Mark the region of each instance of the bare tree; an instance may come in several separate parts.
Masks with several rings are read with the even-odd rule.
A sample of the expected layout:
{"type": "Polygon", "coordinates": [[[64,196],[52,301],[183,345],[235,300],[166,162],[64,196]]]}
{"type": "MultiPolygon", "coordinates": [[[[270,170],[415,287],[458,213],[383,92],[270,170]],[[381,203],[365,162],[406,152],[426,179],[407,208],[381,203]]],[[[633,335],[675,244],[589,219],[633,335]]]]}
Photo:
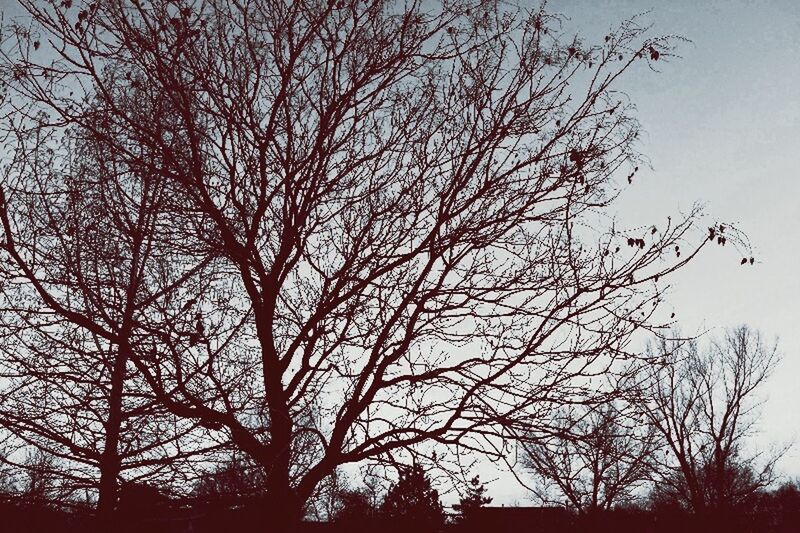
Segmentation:
{"type": "Polygon", "coordinates": [[[34,448],[13,451],[8,455],[2,456],[2,488],[0,492],[3,501],[29,506],[34,509],[85,509],[87,503],[82,494],[76,490],[69,476],[65,474],[65,469],[60,458],[34,448]]]}
{"type": "Polygon", "coordinates": [[[221,506],[241,505],[250,501],[260,501],[264,495],[264,473],[260,466],[251,462],[248,457],[239,457],[234,453],[212,471],[207,472],[199,478],[194,490],[194,497],[202,504],[223,505],[221,506]]]}
{"type": "MultiPolygon", "coordinates": [[[[175,414],[228,432],[233,442],[263,468],[274,514],[289,527],[321,481],[339,465],[376,458],[426,442],[501,456],[504,439],[525,433],[563,404],[590,395],[585,378],[615,369],[615,361],[636,356],[626,348],[632,333],[670,322],[658,313],[663,279],[713,241],[691,232],[698,212],[625,231],[602,216],[619,191],[615,176],[636,177],[638,126],[623,95],[613,90],[622,74],[668,58],[672,40],[647,37],[634,20],[625,23],[596,46],[562,35],[560,18],[491,1],[424,2],[358,1],[106,1],[80,8],[21,0],[34,22],[17,30],[4,58],[14,128],[82,132],[158,196],[159,202],[134,201],[146,223],[132,239],[160,258],[148,277],[132,276],[127,311],[108,325],[42,281],[36,258],[54,244],[39,240],[36,249],[24,246],[23,205],[10,184],[31,174],[28,167],[13,164],[3,189],[4,250],[46,309],[120,348],[161,404],[175,414]]],[[[38,150],[64,153],[53,137],[38,138],[38,150]]],[[[108,182],[125,188],[129,173],[108,182]]]]}
{"type": "MultiPolygon", "coordinates": [[[[143,393],[148,390],[131,376],[131,368],[126,371],[118,426],[109,425],[111,388],[110,353],[99,346],[95,353],[67,346],[65,337],[50,338],[51,342],[34,345],[30,336],[17,337],[12,358],[10,343],[4,347],[2,360],[3,396],[0,406],[0,425],[12,432],[19,452],[4,460],[22,470],[41,469],[40,465],[24,461],[24,450],[33,448],[43,455],[58,459],[50,468],[59,480],[61,490],[50,503],[70,505],[76,496],[85,499],[85,503],[110,500],[109,511],[115,509],[121,482],[152,481],[175,486],[191,475],[190,465],[181,464],[202,452],[219,445],[203,436],[208,432],[196,432],[196,424],[176,418],[143,393]],[[110,485],[107,478],[109,467],[103,459],[108,449],[107,439],[109,431],[119,431],[119,440],[116,448],[119,461],[110,485]]],[[[56,330],[61,333],[70,332],[69,340],[78,339],[73,327],[56,330]]]]}
{"type": "Polygon", "coordinates": [[[782,452],[747,454],[746,440],[752,434],[758,419],[758,391],[779,361],[777,346],[765,343],[760,334],[744,325],[727,331],[721,340],[711,340],[707,348],[701,350],[696,340],[663,340],[649,349],[650,365],[642,369],[639,397],[643,411],[662,436],[668,453],[661,470],[660,497],[666,497],[695,512],[730,510],[746,502],[775,479],[773,467],[782,452]]]}
{"type": "Polygon", "coordinates": [[[46,456],[60,458],[61,477],[70,482],[73,491],[90,490],[97,498],[97,509],[103,520],[114,511],[123,474],[132,481],[158,477],[167,480],[180,460],[216,444],[189,433],[198,428],[197,422],[177,418],[157,402],[131,364],[129,346],[142,331],[138,316],[151,306],[160,306],[175,278],[164,272],[163,252],[154,244],[158,236],[156,215],[165,191],[137,169],[124,167],[85,131],[70,132],[59,142],[63,151],[45,150],[54,132],[38,123],[33,128],[14,128],[14,158],[2,192],[12,198],[17,209],[3,209],[0,215],[5,232],[6,263],[0,271],[4,285],[2,313],[3,341],[0,351],[0,374],[3,380],[0,424],[12,431],[22,447],[40,449],[46,456]]]}
{"type": "Polygon", "coordinates": [[[654,428],[632,413],[621,408],[619,403],[609,403],[604,405],[565,409],[554,425],[561,428],[556,435],[523,443],[525,454],[524,465],[533,473],[535,483],[531,488],[540,500],[550,504],[566,502],[582,514],[589,514],[602,510],[609,510],[614,506],[629,503],[638,497],[637,493],[653,476],[653,457],[661,444],[654,428]]]}

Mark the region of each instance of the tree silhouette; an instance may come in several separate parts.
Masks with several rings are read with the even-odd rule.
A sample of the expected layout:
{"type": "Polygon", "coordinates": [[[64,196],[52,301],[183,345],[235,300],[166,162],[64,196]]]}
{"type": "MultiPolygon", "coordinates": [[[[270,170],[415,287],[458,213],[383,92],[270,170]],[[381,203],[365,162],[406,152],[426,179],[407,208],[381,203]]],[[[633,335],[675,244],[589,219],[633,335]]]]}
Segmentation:
{"type": "Polygon", "coordinates": [[[338,507],[332,518],[334,523],[343,530],[350,531],[374,531],[377,526],[377,520],[379,517],[379,509],[374,506],[370,496],[365,490],[357,489],[345,489],[338,494],[338,507]]]}
{"type": "Polygon", "coordinates": [[[389,488],[380,510],[381,517],[400,530],[406,531],[410,529],[426,531],[432,530],[444,523],[444,512],[439,497],[438,491],[432,488],[431,483],[421,466],[416,464],[410,467],[405,467],[400,470],[399,481],[389,488]]]}
{"type": "Polygon", "coordinates": [[[654,455],[661,445],[654,428],[642,417],[638,417],[620,401],[596,406],[566,408],[553,423],[554,435],[522,442],[525,453],[524,465],[535,475],[537,484],[532,488],[539,499],[549,504],[566,502],[582,514],[589,514],[631,502],[640,488],[653,477],[654,455]],[[548,493],[554,488],[557,494],[555,499],[548,493]]]}
{"type": "Polygon", "coordinates": [[[464,523],[468,523],[474,519],[475,512],[482,507],[492,502],[492,498],[486,495],[487,489],[480,481],[480,479],[477,475],[470,480],[466,495],[460,499],[459,503],[452,507],[459,513],[459,522],[464,523]]]}
{"type": "Polygon", "coordinates": [[[671,501],[682,507],[698,513],[709,511],[729,511],[750,504],[759,490],[771,484],[775,478],[774,465],[783,452],[746,454],[746,439],[753,432],[757,417],[757,392],[773,370],[779,359],[776,345],[767,345],[759,333],[745,326],[727,330],[722,340],[711,340],[707,349],[701,350],[696,340],[663,340],[649,350],[651,364],[641,369],[637,403],[660,434],[668,452],[661,466],[656,500],[666,505],[671,501]]]}
{"type": "Polygon", "coordinates": [[[259,466],[246,458],[241,458],[235,455],[212,471],[204,473],[197,482],[193,496],[202,504],[229,506],[241,505],[253,501],[260,502],[264,495],[264,473],[260,470],[259,466]]]}
{"type": "MultiPolygon", "coordinates": [[[[690,233],[698,211],[641,228],[621,229],[601,216],[618,194],[620,172],[631,182],[638,168],[637,125],[630,105],[615,89],[622,74],[670,56],[671,40],[647,37],[634,19],[594,47],[562,34],[558,16],[492,2],[293,2],[262,0],[221,6],[213,1],[98,2],[76,12],[68,6],[20,0],[32,18],[29,29],[17,27],[3,61],[13,118],[6,122],[15,158],[3,179],[0,206],[7,274],[28,290],[39,309],[113,349],[116,374],[109,428],[120,422],[120,377],[129,364],[161,409],[225,434],[263,470],[277,529],[290,530],[320,483],[340,465],[370,460],[426,442],[500,457],[503,441],[534,431],[560,406],[595,394],[583,386],[585,380],[637,355],[625,349],[632,334],[670,321],[658,313],[662,280],[713,242],[690,233]],[[81,298],[56,283],[39,261],[61,247],[71,230],[106,241],[114,267],[96,279],[64,273],[81,298]],[[75,176],[61,139],[64,132],[90,139],[112,171],[96,168],[109,195],[95,198],[80,187],[60,187],[40,195],[38,176],[75,176]],[[40,212],[59,215],[29,236],[29,196],[40,212]],[[91,213],[51,205],[74,197],[91,213]],[[105,232],[118,226],[126,229],[114,240],[105,232]]],[[[118,431],[108,432],[101,486],[112,485],[119,467],[118,431]]]]}
{"type": "Polygon", "coordinates": [[[48,456],[61,458],[62,476],[78,491],[90,490],[96,496],[98,514],[107,521],[116,508],[121,479],[168,481],[180,461],[218,444],[212,440],[200,442],[197,421],[177,418],[155,399],[131,362],[132,344],[141,341],[148,328],[142,317],[149,308],[162,306],[175,279],[164,273],[164,260],[156,246],[155,214],[165,193],[140,170],[124,166],[86,131],[71,132],[59,142],[65,151],[58,156],[44,149],[54,132],[38,127],[30,131],[17,130],[15,156],[21,172],[5,181],[4,193],[13,196],[20,210],[4,209],[0,215],[5,232],[7,261],[0,271],[5,287],[2,296],[7,312],[2,315],[3,335],[0,360],[4,381],[4,400],[0,407],[0,424],[12,431],[22,447],[35,447],[48,456]]]}
{"type": "Polygon", "coordinates": [[[754,507],[765,519],[763,523],[765,529],[771,527],[777,531],[781,531],[780,527],[783,526],[787,531],[800,515],[800,484],[795,480],[793,481],[786,481],[773,490],[764,490],[758,495],[754,507]]]}

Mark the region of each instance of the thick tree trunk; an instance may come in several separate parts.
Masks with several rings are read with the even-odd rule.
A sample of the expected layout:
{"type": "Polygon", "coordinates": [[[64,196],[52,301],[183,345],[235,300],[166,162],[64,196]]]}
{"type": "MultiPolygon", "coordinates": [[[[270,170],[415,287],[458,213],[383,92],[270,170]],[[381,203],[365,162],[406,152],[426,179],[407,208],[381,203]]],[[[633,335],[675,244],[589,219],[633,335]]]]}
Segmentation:
{"type": "Polygon", "coordinates": [[[274,311],[275,300],[274,294],[265,308],[261,308],[261,320],[257,320],[258,334],[262,349],[262,375],[269,414],[270,430],[269,452],[262,463],[267,472],[266,487],[266,500],[264,508],[267,531],[279,533],[288,533],[296,531],[303,516],[304,503],[291,483],[292,449],[294,433],[294,427],[282,379],[283,367],[275,348],[272,332],[272,315],[274,311]]]}
{"type": "Polygon", "coordinates": [[[264,526],[262,529],[271,533],[295,533],[299,529],[303,516],[303,504],[297,496],[294,490],[289,487],[285,487],[279,490],[277,486],[269,486],[266,498],[266,503],[263,510],[264,526]]]}
{"type": "Polygon", "coordinates": [[[292,434],[292,424],[288,416],[288,410],[278,409],[271,409],[271,445],[272,451],[270,463],[267,467],[265,518],[271,532],[287,533],[296,531],[303,516],[303,509],[304,503],[293,486],[290,478],[292,434]]]}

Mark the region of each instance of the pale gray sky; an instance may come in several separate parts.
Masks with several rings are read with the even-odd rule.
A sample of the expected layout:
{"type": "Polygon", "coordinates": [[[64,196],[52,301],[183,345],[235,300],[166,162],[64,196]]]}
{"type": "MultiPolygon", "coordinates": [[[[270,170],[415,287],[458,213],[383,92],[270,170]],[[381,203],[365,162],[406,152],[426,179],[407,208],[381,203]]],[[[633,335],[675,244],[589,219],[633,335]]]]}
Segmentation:
{"type": "MultiPolygon", "coordinates": [[[[796,410],[800,403],[800,336],[796,303],[800,301],[798,230],[800,215],[800,66],[797,55],[800,42],[800,3],[789,1],[673,1],[660,3],[627,1],[565,1],[551,5],[571,18],[577,28],[605,28],[627,15],[650,9],[655,33],[681,34],[693,41],[679,48],[682,58],[664,66],[661,75],[631,76],[622,83],[639,109],[638,116],[646,132],[642,148],[652,161],[653,171],[644,171],[617,207],[623,217],[687,209],[696,201],[704,202],[710,218],[734,223],[749,236],[758,263],[753,268],[741,267],[734,252],[712,249],[673,280],[672,300],[684,331],[749,323],[770,336],[779,336],[784,359],[765,390],[769,396],[763,411],[763,431],[768,440],[784,441],[800,435],[800,418],[796,410]]],[[[787,473],[800,476],[800,446],[783,461],[787,473]]]]}
{"type": "MultiPolygon", "coordinates": [[[[654,23],[653,34],[677,34],[692,40],[677,49],[682,58],[660,65],[661,74],[650,74],[643,67],[630,73],[619,85],[638,107],[637,115],[646,133],[641,148],[654,168],[639,172],[633,186],[624,192],[615,209],[620,220],[634,224],[648,224],[681,210],[685,212],[697,201],[705,205],[709,219],[735,223],[750,239],[757,264],[743,268],[735,251],[713,247],[672,279],[671,301],[683,332],[691,333],[748,323],[770,337],[779,336],[783,360],[766,386],[760,431],[753,444],[759,448],[798,440],[779,466],[788,477],[800,477],[800,332],[797,305],[800,301],[800,223],[800,3],[793,1],[713,1],[565,0],[548,2],[549,9],[570,17],[565,28],[598,42],[609,29],[630,16],[649,10],[642,20],[654,23]]],[[[509,481],[499,479],[489,487],[496,504],[526,503],[525,496],[509,481]]]]}

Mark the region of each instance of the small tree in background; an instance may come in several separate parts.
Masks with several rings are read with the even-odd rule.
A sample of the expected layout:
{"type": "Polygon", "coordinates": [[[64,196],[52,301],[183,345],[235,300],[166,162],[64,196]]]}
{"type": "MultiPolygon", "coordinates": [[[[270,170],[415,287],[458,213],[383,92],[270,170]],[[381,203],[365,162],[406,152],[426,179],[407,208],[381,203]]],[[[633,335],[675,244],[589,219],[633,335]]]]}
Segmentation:
{"type": "Polygon", "coordinates": [[[660,446],[659,435],[644,417],[637,416],[623,403],[610,403],[598,406],[582,406],[563,410],[553,421],[553,435],[545,438],[533,438],[522,442],[525,454],[524,465],[532,473],[537,485],[530,488],[543,503],[551,505],[565,500],[581,514],[590,514],[633,502],[638,489],[652,478],[653,456],[660,446]]]}
{"type": "Polygon", "coordinates": [[[265,494],[265,475],[259,466],[247,458],[240,455],[233,455],[229,460],[218,466],[215,470],[205,473],[196,484],[194,494],[197,500],[205,504],[211,504],[219,506],[226,506],[233,505],[262,498],[265,494]]]}
{"type": "Polygon", "coordinates": [[[760,515],[765,527],[777,527],[783,524],[797,523],[797,518],[800,517],[800,481],[795,480],[784,482],[774,490],[770,491],[763,491],[759,494],[754,508],[760,515]]]}
{"type": "Polygon", "coordinates": [[[374,504],[367,490],[363,489],[347,489],[342,491],[337,495],[338,503],[338,508],[332,520],[345,531],[373,531],[376,518],[378,517],[378,510],[374,504]]]}
{"type": "Polygon", "coordinates": [[[438,491],[433,488],[429,479],[420,465],[416,464],[401,471],[399,481],[390,488],[381,508],[381,516],[391,523],[406,530],[421,528],[425,530],[431,530],[444,523],[444,513],[438,491]]]}
{"type": "Polygon", "coordinates": [[[774,463],[782,456],[783,451],[747,453],[746,441],[754,432],[758,417],[758,392],[774,369],[780,358],[776,344],[767,343],[758,332],[744,325],[727,331],[722,339],[714,339],[702,350],[695,341],[665,340],[649,351],[652,364],[641,369],[639,391],[642,400],[636,403],[663,439],[669,456],[661,466],[656,493],[651,499],[657,503],[684,508],[697,513],[750,509],[760,491],[775,481],[774,463]]]}
{"type": "Polygon", "coordinates": [[[491,502],[493,498],[486,496],[487,490],[484,484],[480,482],[479,476],[475,475],[471,480],[465,497],[462,497],[459,504],[454,505],[454,509],[459,513],[458,521],[461,523],[470,522],[474,517],[475,511],[491,502]]]}
{"type": "Polygon", "coordinates": [[[170,508],[171,500],[159,487],[143,482],[128,482],[120,486],[117,508],[118,513],[117,517],[123,520],[134,521],[143,518],[152,518],[153,513],[162,512],[170,508]]]}

